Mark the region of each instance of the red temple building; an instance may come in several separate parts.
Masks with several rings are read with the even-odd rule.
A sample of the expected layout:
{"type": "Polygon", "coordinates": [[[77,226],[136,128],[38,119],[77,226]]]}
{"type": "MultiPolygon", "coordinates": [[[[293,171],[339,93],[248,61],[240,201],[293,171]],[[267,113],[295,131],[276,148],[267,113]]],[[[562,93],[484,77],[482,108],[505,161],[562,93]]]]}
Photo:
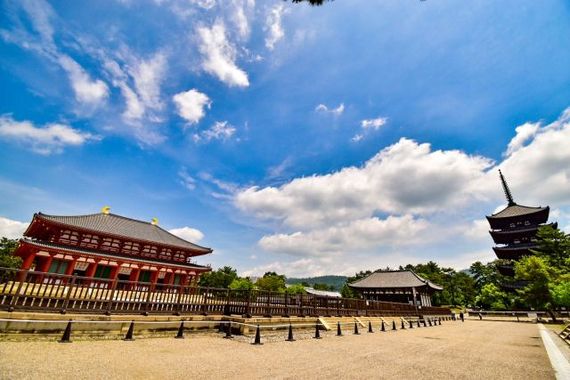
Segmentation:
{"type": "Polygon", "coordinates": [[[209,267],[195,264],[192,258],[211,253],[212,249],[197,245],[176,236],[158,226],[156,218],[150,223],[110,213],[109,207],[104,207],[99,214],[72,216],[56,216],[36,213],[19,244],[15,254],[23,259],[22,269],[39,272],[63,274],[98,279],[123,280],[155,284],[166,284],[183,285],[196,283],[202,273],[210,271],[209,267]]]}
{"type": "MultiPolygon", "coordinates": [[[[507,183],[501,171],[499,170],[500,177],[503,188],[508,204],[504,209],[487,217],[489,223],[491,228],[490,233],[496,245],[493,249],[496,255],[499,259],[504,260],[504,264],[498,267],[500,273],[506,276],[514,277],[514,262],[525,256],[532,255],[531,249],[537,249],[536,236],[539,227],[546,224],[549,216],[549,207],[530,207],[517,204],[514,200],[507,183]]],[[[551,223],[550,226],[557,229],[557,223],[551,223]]],[[[514,284],[505,287],[521,287],[514,284]]]]}

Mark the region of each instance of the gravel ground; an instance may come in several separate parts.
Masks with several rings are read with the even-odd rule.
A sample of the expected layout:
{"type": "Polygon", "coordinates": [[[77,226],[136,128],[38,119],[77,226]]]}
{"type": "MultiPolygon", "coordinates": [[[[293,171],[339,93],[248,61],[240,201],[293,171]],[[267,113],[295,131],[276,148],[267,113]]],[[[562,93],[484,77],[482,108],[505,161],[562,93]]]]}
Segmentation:
{"type": "Polygon", "coordinates": [[[286,331],[262,336],[263,346],[248,345],[250,338],[221,339],[222,334],[187,334],[184,340],[169,338],[139,339],[131,342],[115,341],[79,341],[68,344],[53,342],[0,342],[0,379],[78,379],[105,379],[217,378],[243,378],[252,379],[271,378],[286,379],[325,378],[366,379],[375,378],[400,379],[554,379],[554,375],[536,325],[523,323],[485,323],[469,321],[445,323],[441,326],[402,331],[368,334],[365,329],[360,329],[361,335],[352,335],[352,329],[346,328],[344,337],[336,337],[333,332],[323,333],[320,340],[312,339],[309,332],[296,334],[297,342],[285,342],[286,331]]]}

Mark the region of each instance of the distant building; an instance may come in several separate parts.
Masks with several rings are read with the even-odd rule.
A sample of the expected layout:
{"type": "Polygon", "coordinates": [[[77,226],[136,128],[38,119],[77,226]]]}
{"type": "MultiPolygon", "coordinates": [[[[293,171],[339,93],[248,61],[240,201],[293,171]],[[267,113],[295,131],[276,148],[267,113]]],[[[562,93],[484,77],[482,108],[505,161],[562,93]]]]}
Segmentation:
{"type": "Polygon", "coordinates": [[[106,206],[99,214],[72,216],[56,216],[39,213],[35,214],[14,254],[23,258],[22,269],[48,273],[53,273],[91,278],[145,282],[152,284],[168,284],[183,285],[196,282],[201,274],[212,269],[193,263],[194,257],[211,253],[212,249],[197,245],[176,236],[158,226],[156,218],[150,223],[112,214],[106,206]]]}
{"type": "MultiPolygon", "coordinates": [[[[504,264],[499,266],[499,272],[506,276],[514,276],[514,262],[525,256],[532,255],[531,249],[537,249],[536,236],[539,227],[546,224],[549,216],[549,207],[531,207],[520,205],[515,203],[506,180],[499,169],[500,178],[502,185],[508,204],[504,209],[487,217],[489,223],[491,228],[490,233],[496,245],[492,248],[499,259],[505,260],[504,264]]],[[[520,283],[516,284],[504,285],[508,288],[517,288],[524,284],[520,283]]],[[[557,228],[557,223],[549,223],[553,228],[557,228]]]]}
{"type": "Polygon", "coordinates": [[[311,287],[304,287],[305,291],[309,294],[320,296],[323,296],[336,298],[340,298],[342,297],[341,293],[335,291],[331,291],[317,290],[311,287]]]}
{"type": "Polygon", "coordinates": [[[396,302],[412,304],[418,306],[431,306],[431,296],[437,291],[444,290],[441,286],[424,279],[412,271],[406,270],[400,271],[392,271],[376,272],[362,279],[349,284],[348,286],[361,294],[365,299],[372,300],[396,302]]]}

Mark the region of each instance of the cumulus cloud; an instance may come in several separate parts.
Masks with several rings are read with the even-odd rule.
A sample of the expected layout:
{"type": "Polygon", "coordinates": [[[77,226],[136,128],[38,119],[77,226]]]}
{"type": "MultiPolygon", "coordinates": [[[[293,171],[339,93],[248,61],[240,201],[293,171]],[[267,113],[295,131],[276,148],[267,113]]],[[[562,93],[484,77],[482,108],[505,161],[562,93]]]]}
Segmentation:
{"type": "Polygon", "coordinates": [[[232,137],[236,131],[236,128],[234,127],[226,121],[217,121],[208,129],[202,131],[193,135],[193,138],[195,142],[203,141],[208,142],[212,140],[226,140],[232,137]]]}
{"type": "Polygon", "coordinates": [[[197,124],[205,115],[205,108],[211,108],[211,102],[209,98],[206,94],[202,93],[195,89],[190,90],[185,92],[181,92],[173,96],[173,100],[177,108],[178,115],[185,119],[191,124],[197,124]]]}
{"type": "Polygon", "coordinates": [[[429,144],[421,144],[403,137],[399,142],[382,150],[361,167],[347,167],[335,173],[294,179],[290,182],[279,187],[251,187],[241,192],[236,196],[235,203],[237,207],[260,218],[281,220],[288,226],[304,228],[373,216],[374,212],[401,213],[427,214],[449,207],[460,206],[480,195],[478,187],[484,176],[484,170],[492,166],[492,161],[484,157],[468,155],[459,151],[432,151],[429,144]]]}
{"type": "Polygon", "coordinates": [[[516,135],[509,143],[507,147],[507,151],[505,153],[506,156],[510,156],[510,155],[524,146],[524,144],[531,140],[538,132],[540,127],[540,123],[526,123],[522,125],[515,128],[516,135]]]}
{"type": "Polygon", "coordinates": [[[203,70],[215,76],[220,80],[230,86],[245,87],[249,86],[249,81],[246,73],[236,65],[236,49],[227,38],[225,25],[222,20],[217,20],[210,28],[203,26],[197,28],[197,36],[199,41],[198,48],[203,57],[202,64],[203,70]]]}
{"type": "Polygon", "coordinates": [[[329,109],[326,105],[322,104],[320,104],[315,107],[315,111],[317,112],[324,113],[328,113],[333,115],[334,116],[339,116],[343,113],[345,108],[344,103],[341,103],[338,107],[329,109]]]}
{"type": "Polygon", "coordinates": [[[558,119],[549,125],[541,126],[535,131],[529,127],[525,127],[521,132],[520,128],[508,147],[515,147],[499,166],[507,178],[515,199],[518,203],[533,202],[543,202],[552,206],[570,206],[570,164],[570,148],[570,109],[568,107],[558,119]],[[533,134],[533,138],[522,138],[521,135],[533,134]],[[523,147],[522,140],[528,141],[523,147]]]}
{"type": "Polygon", "coordinates": [[[428,237],[428,223],[420,219],[414,219],[410,214],[401,217],[393,216],[383,219],[375,217],[355,220],[330,227],[314,229],[307,232],[296,232],[288,234],[277,234],[265,236],[259,241],[260,247],[267,251],[305,257],[314,256],[339,255],[349,247],[353,250],[359,250],[396,245],[400,246],[418,243],[425,244],[428,237]]]}
{"type": "Polygon", "coordinates": [[[275,46],[285,35],[282,25],[282,18],[288,11],[283,4],[275,4],[269,11],[266,17],[264,30],[265,30],[267,34],[265,40],[265,45],[269,50],[273,50],[275,46]]]}
{"type": "Polygon", "coordinates": [[[570,112],[570,107],[556,120],[548,125],[528,123],[515,131],[510,150],[501,163],[494,163],[491,159],[454,150],[432,150],[429,144],[421,144],[405,138],[382,150],[360,167],[347,167],[337,172],[294,179],[279,187],[251,187],[237,191],[234,197],[234,204],[245,213],[260,219],[273,221],[273,225],[285,232],[267,234],[257,242],[269,258],[284,254],[281,258],[257,266],[248,272],[259,275],[266,267],[293,275],[312,275],[334,273],[353,273],[364,268],[377,268],[426,261],[436,255],[442,264],[462,269],[475,260],[488,261],[494,259],[488,223],[483,217],[505,207],[497,170],[501,168],[518,203],[532,206],[549,204],[553,210],[550,220],[558,220],[563,227],[569,225],[570,185],[570,112]]]}
{"type": "Polygon", "coordinates": [[[193,243],[197,243],[203,239],[204,235],[200,230],[185,226],[185,227],[170,229],[169,232],[185,240],[189,241],[193,243]]]}
{"type": "Polygon", "coordinates": [[[11,239],[16,239],[21,237],[25,231],[28,225],[29,224],[25,223],[0,216],[0,237],[5,237],[11,239]]]}
{"type": "Polygon", "coordinates": [[[0,138],[7,140],[15,141],[29,147],[37,153],[47,155],[54,153],[61,153],[66,146],[80,146],[90,140],[97,140],[99,138],[89,133],[78,130],[64,124],[53,123],[47,124],[42,127],[37,127],[30,121],[16,121],[11,116],[0,116],[0,138]]]}
{"type": "Polygon", "coordinates": [[[102,80],[93,80],[77,62],[66,55],[60,55],[58,61],[63,69],[68,73],[75,96],[77,101],[84,103],[95,105],[99,104],[107,98],[109,91],[107,86],[102,80]]]}
{"type": "Polygon", "coordinates": [[[370,129],[377,130],[379,129],[386,124],[388,119],[385,117],[377,117],[379,118],[371,119],[366,119],[361,121],[361,127],[364,129],[370,129]]]}

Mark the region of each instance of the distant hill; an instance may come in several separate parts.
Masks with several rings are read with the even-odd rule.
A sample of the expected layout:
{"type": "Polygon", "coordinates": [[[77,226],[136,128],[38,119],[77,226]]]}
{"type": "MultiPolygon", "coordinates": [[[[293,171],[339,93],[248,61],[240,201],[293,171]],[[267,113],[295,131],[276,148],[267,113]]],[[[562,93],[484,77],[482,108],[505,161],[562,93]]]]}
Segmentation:
{"type": "Polygon", "coordinates": [[[304,278],[287,278],[286,283],[289,284],[299,284],[305,282],[311,285],[316,284],[314,283],[321,284],[326,284],[334,287],[336,291],[340,291],[342,287],[346,281],[347,277],[346,276],[329,275],[325,276],[321,276],[304,278]]]}

